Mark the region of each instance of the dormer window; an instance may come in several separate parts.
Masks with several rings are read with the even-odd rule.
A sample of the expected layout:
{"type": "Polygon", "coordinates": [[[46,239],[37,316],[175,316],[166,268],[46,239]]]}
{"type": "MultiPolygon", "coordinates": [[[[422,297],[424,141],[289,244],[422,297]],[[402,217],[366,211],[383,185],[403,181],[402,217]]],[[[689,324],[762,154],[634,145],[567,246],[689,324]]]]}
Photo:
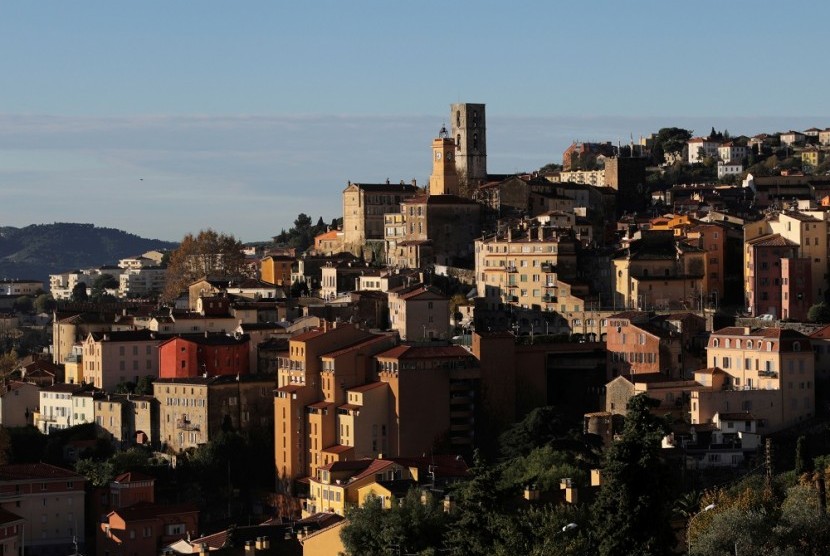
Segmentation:
{"type": "Polygon", "coordinates": [[[719,348],[720,344],[719,339],[715,338],[713,341],[713,347],[717,348],[718,346],[719,348]]]}

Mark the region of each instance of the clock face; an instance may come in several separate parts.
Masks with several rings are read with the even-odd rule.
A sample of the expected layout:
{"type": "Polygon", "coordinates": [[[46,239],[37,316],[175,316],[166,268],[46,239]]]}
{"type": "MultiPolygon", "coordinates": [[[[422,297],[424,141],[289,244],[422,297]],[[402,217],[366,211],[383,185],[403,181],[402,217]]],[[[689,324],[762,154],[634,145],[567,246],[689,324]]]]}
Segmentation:
{"type": "Polygon", "coordinates": [[[436,152],[435,155],[435,160],[441,160],[442,154],[441,152],[436,152]]]}

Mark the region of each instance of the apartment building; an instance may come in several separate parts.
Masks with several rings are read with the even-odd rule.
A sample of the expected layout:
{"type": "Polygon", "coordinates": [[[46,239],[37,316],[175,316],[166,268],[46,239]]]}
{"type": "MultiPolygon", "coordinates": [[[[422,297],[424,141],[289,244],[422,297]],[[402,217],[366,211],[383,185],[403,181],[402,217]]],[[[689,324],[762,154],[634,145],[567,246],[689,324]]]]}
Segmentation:
{"type": "Polygon", "coordinates": [[[42,433],[47,434],[51,431],[69,428],[75,425],[73,418],[74,412],[73,395],[89,388],[83,385],[75,384],[58,383],[41,389],[39,400],[39,410],[34,413],[34,424],[42,433]]]}
{"type": "Polygon", "coordinates": [[[397,331],[402,340],[423,341],[434,339],[447,339],[451,336],[449,306],[450,299],[435,288],[421,284],[399,288],[388,291],[388,297],[389,317],[391,329],[397,331]]]}
{"type": "Polygon", "coordinates": [[[248,375],[250,371],[249,345],[250,339],[247,335],[241,334],[230,335],[219,333],[211,334],[207,332],[203,334],[179,335],[163,341],[158,345],[159,376],[163,378],[183,378],[248,375]]]}
{"type": "MultiPolygon", "coordinates": [[[[769,299],[764,300],[759,290],[764,284],[757,279],[761,276],[754,272],[765,270],[762,263],[766,262],[769,271],[780,269],[780,262],[772,259],[766,261],[751,258],[759,243],[765,247],[780,247],[782,258],[791,258],[806,259],[801,265],[809,263],[811,273],[809,284],[805,283],[803,291],[809,304],[821,299],[828,287],[827,271],[828,267],[828,225],[822,213],[811,213],[795,210],[769,213],[764,219],[744,225],[745,287],[747,291],[747,306],[752,302],[750,311],[753,315],[769,312],[764,307],[764,301],[770,301],[773,308],[780,309],[777,300],[773,303],[772,294],[779,295],[779,290],[770,293],[769,299]],[[795,251],[785,249],[795,247],[795,251]],[[781,239],[775,238],[776,233],[781,239]],[[786,242],[791,242],[796,245],[791,245],[786,242]]],[[[782,276],[768,276],[772,280],[785,278],[782,276]]],[[[777,311],[776,316],[782,315],[777,311]]]]}
{"type": "Polygon", "coordinates": [[[488,305],[494,309],[504,306],[514,306],[552,311],[561,311],[563,304],[568,311],[583,304],[582,300],[558,291],[564,286],[559,282],[574,279],[577,274],[577,242],[569,231],[539,225],[534,227],[529,223],[525,223],[517,229],[509,228],[503,233],[475,240],[475,271],[478,296],[485,298],[488,305]]]}
{"type": "Polygon", "coordinates": [[[137,383],[140,378],[146,376],[159,377],[159,337],[155,332],[148,330],[91,332],[83,343],[83,353],[84,381],[99,389],[113,392],[119,384],[130,382],[137,383]]]}
{"type": "Polygon", "coordinates": [[[25,521],[21,526],[21,538],[25,539],[26,555],[68,554],[75,549],[74,541],[82,551],[85,545],[85,488],[86,478],[72,471],[42,463],[12,464],[0,466],[0,508],[21,517],[25,521]]]}
{"type": "Polygon", "coordinates": [[[181,451],[210,441],[221,431],[230,428],[246,435],[251,429],[268,426],[274,413],[273,378],[253,375],[223,376],[176,378],[160,378],[153,383],[154,396],[159,402],[159,434],[161,443],[171,449],[181,451]]]}
{"type": "Polygon", "coordinates": [[[729,327],[712,333],[707,350],[707,369],[697,371],[694,378],[707,388],[691,393],[691,424],[712,423],[717,413],[749,412],[761,433],[772,433],[815,416],[815,362],[810,338],[794,330],[775,328],[756,329],[729,327]]]}
{"type": "Polygon", "coordinates": [[[14,427],[22,427],[33,424],[33,415],[39,406],[40,396],[40,387],[33,383],[14,381],[5,381],[0,386],[0,425],[7,428],[14,427]]]}
{"type": "Polygon", "coordinates": [[[288,255],[271,255],[260,260],[260,280],[266,283],[284,287],[291,285],[292,265],[296,264],[296,258],[288,255]]]}
{"type": "Polygon", "coordinates": [[[674,378],[690,377],[695,369],[700,368],[701,361],[692,355],[690,348],[694,338],[705,330],[706,323],[703,317],[690,313],[667,315],[661,315],[640,311],[628,311],[609,316],[606,341],[608,353],[608,380],[620,375],[636,376],[655,373],[674,378]]]}
{"type": "Polygon", "coordinates": [[[22,295],[33,296],[39,292],[42,292],[44,288],[44,282],[39,280],[13,279],[2,279],[0,282],[0,296],[24,296],[22,295]]]}
{"type": "Polygon", "coordinates": [[[702,300],[706,263],[705,251],[684,241],[675,239],[673,232],[643,230],[639,239],[631,240],[613,256],[614,280],[614,305],[621,308],[657,309],[698,309],[702,300]]]}
{"type": "MultiPolygon", "coordinates": [[[[289,342],[289,356],[278,361],[277,389],[274,400],[275,445],[275,461],[279,475],[288,478],[298,478],[311,475],[311,465],[319,465],[320,451],[334,444],[334,407],[306,408],[319,402],[332,404],[341,399],[342,389],[360,385],[368,380],[368,367],[376,336],[349,324],[340,324],[333,327],[324,321],[322,328],[292,337],[289,342]],[[336,359],[351,358],[346,354],[336,353],[352,346],[355,356],[369,348],[369,357],[361,354],[362,366],[353,361],[337,366],[336,359]],[[321,375],[324,368],[323,356],[327,354],[332,354],[325,362],[327,375],[325,382],[321,375]],[[315,419],[319,429],[314,432],[315,419]],[[309,434],[315,435],[310,440],[309,434]]],[[[380,339],[381,345],[388,340],[380,339]]]]}

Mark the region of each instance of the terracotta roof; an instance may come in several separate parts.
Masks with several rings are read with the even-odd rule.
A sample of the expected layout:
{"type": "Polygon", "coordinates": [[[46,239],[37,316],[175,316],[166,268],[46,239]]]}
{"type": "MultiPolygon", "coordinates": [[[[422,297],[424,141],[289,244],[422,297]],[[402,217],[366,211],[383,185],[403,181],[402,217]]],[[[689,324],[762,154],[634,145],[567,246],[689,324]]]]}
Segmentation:
{"type": "Polygon", "coordinates": [[[373,476],[380,471],[395,464],[395,462],[391,460],[376,459],[371,461],[370,465],[349,479],[352,481],[356,481],[364,478],[373,476]]]}
{"type": "Polygon", "coordinates": [[[6,526],[10,525],[15,522],[20,521],[24,521],[24,518],[7,510],[0,508],[0,525],[6,526]]]}
{"type": "Polygon", "coordinates": [[[113,480],[113,482],[123,484],[135,482],[139,482],[154,481],[155,479],[148,475],[143,474],[139,472],[126,472],[116,476],[113,480]]]}
{"type": "Polygon", "coordinates": [[[747,241],[748,245],[760,247],[797,247],[798,244],[783,237],[779,234],[768,234],[747,241]]]}
{"type": "Polygon", "coordinates": [[[695,370],[695,373],[708,374],[712,375],[719,374],[724,374],[724,372],[721,368],[717,367],[710,367],[708,368],[707,368],[695,370]]]}
{"type": "Polygon", "coordinates": [[[291,338],[292,341],[306,341],[320,336],[326,333],[323,329],[317,328],[308,331],[297,335],[291,338]]]}
{"type": "Polygon", "coordinates": [[[120,516],[126,521],[141,521],[154,519],[160,516],[167,515],[190,513],[197,513],[200,511],[198,505],[191,503],[186,503],[171,505],[166,505],[144,502],[140,502],[133,505],[117,509],[107,515],[115,514],[120,516]]]}
{"type": "Polygon", "coordinates": [[[373,382],[364,385],[348,389],[351,392],[356,392],[360,393],[375,389],[387,385],[387,382],[373,382]]]}
{"type": "Polygon", "coordinates": [[[350,446],[340,445],[336,445],[323,449],[322,451],[327,453],[338,454],[346,452],[354,448],[350,446]]]}
{"type": "Polygon", "coordinates": [[[352,410],[358,410],[362,408],[362,406],[353,404],[344,404],[340,406],[339,405],[339,409],[352,410]]]}
{"type": "Polygon", "coordinates": [[[332,402],[320,401],[322,402],[317,402],[308,406],[309,408],[318,409],[324,409],[334,405],[332,402]]]}
{"type": "Polygon", "coordinates": [[[384,334],[385,335],[374,335],[360,340],[354,343],[334,351],[323,354],[321,357],[330,358],[337,357],[344,354],[359,348],[364,347],[389,338],[389,336],[384,334]]]}
{"type": "Polygon", "coordinates": [[[448,346],[419,346],[402,344],[391,349],[376,355],[375,357],[382,358],[409,359],[450,358],[468,358],[472,357],[468,351],[464,348],[456,345],[448,346]]]}
{"type": "Polygon", "coordinates": [[[0,466],[0,480],[6,480],[10,481],[19,480],[30,480],[35,479],[39,480],[52,479],[68,479],[86,481],[85,477],[73,471],[44,463],[31,463],[27,464],[12,464],[0,466]]]}

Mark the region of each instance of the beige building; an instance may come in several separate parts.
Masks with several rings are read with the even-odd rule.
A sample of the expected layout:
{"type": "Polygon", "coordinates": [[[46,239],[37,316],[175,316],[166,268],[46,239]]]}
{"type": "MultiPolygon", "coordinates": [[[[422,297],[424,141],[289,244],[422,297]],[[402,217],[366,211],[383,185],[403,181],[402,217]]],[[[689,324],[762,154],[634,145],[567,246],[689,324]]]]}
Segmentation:
{"type": "Polygon", "coordinates": [[[772,433],[815,416],[815,375],[814,358],[810,338],[793,330],[774,328],[752,330],[748,328],[732,327],[712,332],[707,350],[707,369],[695,372],[695,379],[708,389],[691,392],[691,424],[712,422],[715,414],[741,411],[750,413],[757,422],[760,433],[772,433]]]}
{"type": "Polygon", "coordinates": [[[83,345],[84,382],[91,384],[97,388],[108,391],[114,391],[119,384],[128,382],[137,383],[141,377],[148,376],[157,377],[159,373],[159,359],[157,334],[149,330],[139,330],[135,331],[118,331],[102,333],[90,333],[83,345]]]}
{"type": "Polygon", "coordinates": [[[419,341],[425,341],[433,339],[449,339],[450,332],[449,298],[433,287],[418,284],[414,286],[397,288],[388,293],[389,316],[391,329],[398,332],[402,340],[419,341]]]}
{"type": "Polygon", "coordinates": [[[792,210],[772,213],[762,220],[745,224],[744,231],[745,259],[747,250],[751,249],[751,241],[762,236],[773,234],[778,234],[784,239],[794,243],[798,246],[797,257],[811,260],[812,284],[812,291],[806,292],[810,300],[820,300],[827,290],[828,284],[828,228],[824,213],[792,210]]]}
{"type": "Polygon", "coordinates": [[[273,412],[273,378],[253,375],[243,375],[238,378],[233,376],[225,376],[186,378],[161,378],[153,383],[154,395],[159,404],[159,427],[161,444],[176,451],[188,449],[210,441],[223,429],[228,428],[245,433],[256,427],[268,428],[273,412]]]}
{"type": "Polygon", "coordinates": [[[73,548],[73,541],[77,540],[80,548],[85,548],[85,477],[74,472],[43,463],[0,465],[0,507],[21,517],[25,520],[21,537],[25,540],[26,554],[69,554],[73,548]]]}
{"type": "Polygon", "coordinates": [[[400,203],[404,200],[415,195],[419,191],[415,183],[409,184],[393,184],[389,183],[381,184],[363,184],[349,182],[342,195],[343,203],[343,245],[344,249],[358,255],[369,240],[384,240],[384,214],[399,212],[400,203]]]}
{"type": "Polygon", "coordinates": [[[706,251],[674,238],[674,233],[667,231],[642,232],[641,238],[632,240],[613,257],[614,306],[621,308],[636,308],[641,310],[660,309],[699,309],[704,294],[703,283],[706,272],[706,251]]]}
{"type": "Polygon", "coordinates": [[[584,301],[574,295],[569,284],[562,282],[572,280],[577,274],[577,242],[569,231],[539,225],[535,227],[526,222],[524,227],[517,229],[508,228],[505,233],[482,238],[475,241],[475,271],[478,296],[484,298],[490,309],[511,305],[524,308],[539,308],[546,311],[577,312],[584,310],[584,301]]]}

